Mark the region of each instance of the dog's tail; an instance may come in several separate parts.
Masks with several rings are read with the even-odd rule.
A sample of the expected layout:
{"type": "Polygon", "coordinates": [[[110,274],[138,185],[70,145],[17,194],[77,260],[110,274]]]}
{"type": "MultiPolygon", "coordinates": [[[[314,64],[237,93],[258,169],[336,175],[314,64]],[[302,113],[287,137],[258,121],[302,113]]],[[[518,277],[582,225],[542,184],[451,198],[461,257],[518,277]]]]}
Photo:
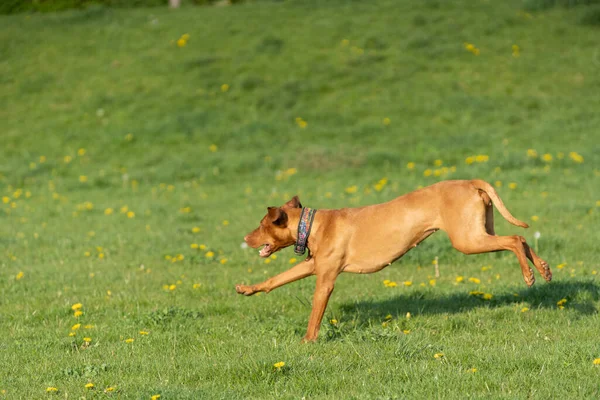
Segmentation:
{"type": "Polygon", "coordinates": [[[530,226],[528,224],[515,218],[508,210],[494,188],[488,183],[482,180],[471,180],[471,182],[475,188],[480,190],[486,193],[490,198],[495,206],[503,217],[509,222],[514,225],[519,226],[524,228],[528,228],[530,226]]]}

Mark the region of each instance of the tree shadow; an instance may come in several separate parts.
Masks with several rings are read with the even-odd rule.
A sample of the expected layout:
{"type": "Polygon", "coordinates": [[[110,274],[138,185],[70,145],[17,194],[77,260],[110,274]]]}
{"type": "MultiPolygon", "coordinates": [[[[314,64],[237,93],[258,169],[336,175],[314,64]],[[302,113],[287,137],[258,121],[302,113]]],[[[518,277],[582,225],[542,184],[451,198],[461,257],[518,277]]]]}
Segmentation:
{"type": "Polygon", "coordinates": [[[495,295],[489,300],[483,300],[481,296],[470,295],[467,286],[463,287],[459,293],[445,294],[439,294],[432,290],[422,290],[412,291],[387,300],[367,300],[351,303],[342,304],[339,309],[346,314],[355,314],[354,318],[360,322],[380,321],[390,314],[403,315],[408,312],[414,315],[453,314],[466,312],[478,308],[497,308],[509,305],[526,304],[528,308],[557,309],[557,302],[562,299],[567,299],[565,307],[572,309],[583,315],[593,314],[598,312],[594,303],[600,299],[600,285],[594,281],[586,280],[569,280],[571,281],[554,282],[512,291],[504,289],[504,293],[495,295]]]}

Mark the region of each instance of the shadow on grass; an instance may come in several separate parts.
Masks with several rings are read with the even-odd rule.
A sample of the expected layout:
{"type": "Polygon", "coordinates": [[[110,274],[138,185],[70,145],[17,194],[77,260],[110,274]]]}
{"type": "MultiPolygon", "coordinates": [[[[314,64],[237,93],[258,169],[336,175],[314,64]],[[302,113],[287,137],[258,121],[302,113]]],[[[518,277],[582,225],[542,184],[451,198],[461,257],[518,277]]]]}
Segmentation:
{"type": "Polygon", "coordinates": [[[343,304],[339,307],[345,314],[356,314],[357,320],[383,320],[386,315],[395,313],[402,315],[408,312],[415,315],[448,314],[460,313],[479,308],[487,308],[492,309],[514,304],[524,304],[530,308],[545,309],[557,309],[557,302],[562,299],[567,299],[565,306],[584,315],[596,313],[597,309],[594,303],[600,299],[600,285],[596,282],[588,280],[571,280],[573,281],[554,282],[547,284],[539,284],[531,288],[526,288],[513,292],[507,292],[493,296],[492,300],[484,300],[477,296],[470,295],[468,287],[463,287],[460,293],[444,294],[437,294],[434,290],[416,291],[400,295],[394,298],[380,301],[363,301],[343,304]]]}

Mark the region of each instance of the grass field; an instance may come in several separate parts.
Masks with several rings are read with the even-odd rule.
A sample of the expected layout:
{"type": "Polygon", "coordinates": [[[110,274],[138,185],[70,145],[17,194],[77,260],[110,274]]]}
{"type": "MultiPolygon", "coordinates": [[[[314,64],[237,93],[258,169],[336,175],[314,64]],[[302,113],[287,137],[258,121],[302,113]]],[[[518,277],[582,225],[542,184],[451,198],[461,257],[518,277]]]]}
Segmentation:
{"type": "Polygon", "coordinates": [[[255,398],[596,398],[600,396],[599,281],[600,163],[600,58],[597,27],[580,24],[585,8],[526,11],[521,1],[375,1],[367,2],[267,2],[228,7],[116,10],[99,7],[55,14],[0,16],[0,398],[129,398],[142,399],[255,398]],[[527,289],[512,252],[467,256],[453,250],[445,234],[438,233],[378,275],[340,275],[325,317],[318,344],[302,345],[315,278],[290,284],[269,294],[246,298],[235,293],[234,284],[259,282],[297,263],[291,247],[266,260],[241,245],[243,236],[256,227],[267,206],[279,205],[297,193],[305,205],[321,209],[378,203],[440,180],[478,177],[493,183],[513,215],[530,223],[528,231],[508,224],[496,213],[498,234],[523,234],[553,269],[555,281],[527,289]],[[436,256],[442,276],[433,277],[436,256]]]}

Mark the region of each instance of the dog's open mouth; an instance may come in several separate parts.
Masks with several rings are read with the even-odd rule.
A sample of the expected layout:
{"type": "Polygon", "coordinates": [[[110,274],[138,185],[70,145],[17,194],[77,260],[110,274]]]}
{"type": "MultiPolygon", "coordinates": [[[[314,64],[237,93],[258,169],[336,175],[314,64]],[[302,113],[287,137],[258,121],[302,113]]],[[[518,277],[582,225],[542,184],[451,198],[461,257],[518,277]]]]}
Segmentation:
{"type": "Polygon", "coordinates": [[[265,244],[263,248],[259,251],[259,255],[264,258],[269,256],[272,252],[272,246],[269,244],[265,244]]]}

